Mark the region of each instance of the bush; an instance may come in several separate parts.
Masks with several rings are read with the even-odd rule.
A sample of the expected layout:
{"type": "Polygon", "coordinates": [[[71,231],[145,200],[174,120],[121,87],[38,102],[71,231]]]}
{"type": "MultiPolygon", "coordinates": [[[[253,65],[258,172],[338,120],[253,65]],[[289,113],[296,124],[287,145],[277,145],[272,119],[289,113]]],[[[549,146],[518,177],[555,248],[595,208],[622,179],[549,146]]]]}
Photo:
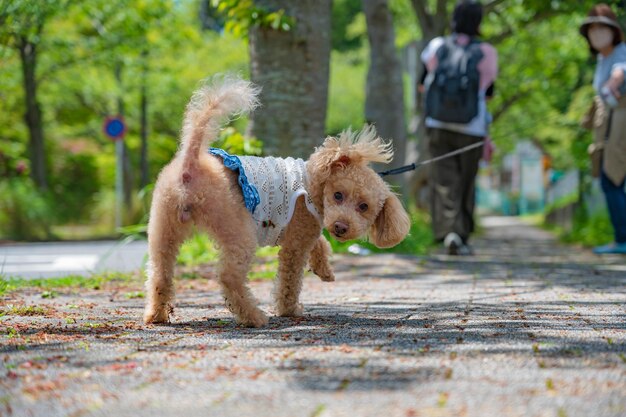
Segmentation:
{"type": "Polygon", "coordinates": [[[221,131],[218,140],[211,146],[223,149],[231,154],[242,155],[249,155],[258,156],[262,154],[262,142],[255,138],[250,138],[245,136],[234,128],[236,127],[229,126],[221,131]]]}
{"type": "Polygon", "coordinates": [[[326,128],[327,134],[334,135],[349,127],[360,129],[365,122],[364,114],[365,92],[367,69],[367,50],[363,49],[342,54],[333,51],[332,55],[326,128]]]}
{"type": "Polygon", "coordinates": [[[177,260],[177,263],[188,266],[194,266],[206,263],[217,262],[219,255],[219,253],[215,244],[206,234],[197,232],[192,237],[185,241],[181,247],[177,260]]]}
{"type": "Polygon", "coordinates": [[[580,216],[574,220],[574,225],[571,232],[563,233],[561,235],[562,240],[568,243],[578,243],[588,247],[606,244],[610,242],[614,241],[614,233],[610,219],[607,212],[601,212],[588,217],[584,217],[580,216]]]}
{"type": "Polygon", "coordinates": [[[50,199],[38,190],[30,178],[11,178],[0,181],[0,194],[2,198],[0,202],[0,237],[15,240],[38,240],[52,238],[51,227],[55,216],[50,199]]]}
{"type": "Polygon", "coordinates": [[[53,196],[55,197],[55,209],[58,222],[79,221],[88,217],[94,205],[95,197],[101,187],[95,155],[88,153],[69,153],[58,159],[54,167],[54,172],[51,183],[53,196]]]}

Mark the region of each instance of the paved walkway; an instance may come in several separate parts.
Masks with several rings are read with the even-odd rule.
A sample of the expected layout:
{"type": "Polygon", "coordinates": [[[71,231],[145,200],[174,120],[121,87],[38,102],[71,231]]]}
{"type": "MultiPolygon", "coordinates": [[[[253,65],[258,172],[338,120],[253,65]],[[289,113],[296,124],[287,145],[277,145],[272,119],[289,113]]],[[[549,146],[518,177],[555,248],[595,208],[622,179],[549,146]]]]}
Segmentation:
{"type": "MultiPolygon", "coordinates": [[[[177,315],[173,325],[144,327],[139,321],[143,300],[132,298],[138,285],[62,294],[52,299],[42,299],[37,292],[12,294],[1,301],[6,314],[0,318],[0,353],[4,367],[0,369],[0,415],[29,416],[204,416],[314,417],[329,416],[504,416],[593,417],[626,415],[626,258],[598,258],[586,250],[558,245],[548,234],[512,219],[485,219],[483,236],[475,241],[476,257],[454,258],[438,254],[422,258],[387,255],[335,258],[337,281],[329,284],[307,275],[304,287],[305,316],[299,319],[271,318],[269,327],[258,330],[238,328],[226,310],[214,280],[179,280],[177,315]],[[34,304],[43,307],[43,315],[17,316],[9,308],[34,304]]],[[[265,310],[270,308],[271,282],[259,282],[252,285],[265,310]]]]}
{"type": "Polygon", "coordinates": [[[123,241],[107,240],[105,241],[65,242],[22,243],[0,244],[0,274],[9,277],[17,277],[29,279],[59,277],[71,275],[84,275],[97,272],[116,271],[124,272],[136,270],[142,266],[147,254],[147,244],[146,240],[132,241],[123,241]]]}

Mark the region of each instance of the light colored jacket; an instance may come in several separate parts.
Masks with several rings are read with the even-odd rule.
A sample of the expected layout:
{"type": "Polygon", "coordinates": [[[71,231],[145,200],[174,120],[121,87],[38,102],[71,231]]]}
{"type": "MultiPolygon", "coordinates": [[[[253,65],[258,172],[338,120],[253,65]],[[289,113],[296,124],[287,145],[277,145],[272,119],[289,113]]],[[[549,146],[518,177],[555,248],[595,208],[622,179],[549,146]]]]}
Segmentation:
{"type": "Polygon", "coordinates": [[[609,179],[616,185],[621,184],[626,177],[626,95],[623,95],[620,99],[617,107],[613,109],[608,139],[606,138],[609,125],[609,119],[610,109],[599,96],[595,96],[593,105],[585,117],[583,122],[583,126],[592,130],[593,136],[593,147],[603,149],[603,157],[602,168],[609,179]]]}

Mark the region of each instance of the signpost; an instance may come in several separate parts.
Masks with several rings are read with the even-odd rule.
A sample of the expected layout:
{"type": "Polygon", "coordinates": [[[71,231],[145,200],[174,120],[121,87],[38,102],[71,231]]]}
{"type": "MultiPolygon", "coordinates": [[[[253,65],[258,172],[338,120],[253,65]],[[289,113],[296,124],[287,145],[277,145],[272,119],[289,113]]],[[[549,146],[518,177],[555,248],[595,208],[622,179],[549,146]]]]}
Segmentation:
{"type": "Polygon", "coordinates": [[[115,187],[116,201],[115,224],[116,228],[122,227],[122,212],[124,193],[123,168],[123,156],[124,151],[123,144],[123,138],[126,132],[126,126],[124,120],[121,116],[106,117],[103,126],[103,131],[109,138],[115,142],[116,160],[116,176],[115,187]]]}

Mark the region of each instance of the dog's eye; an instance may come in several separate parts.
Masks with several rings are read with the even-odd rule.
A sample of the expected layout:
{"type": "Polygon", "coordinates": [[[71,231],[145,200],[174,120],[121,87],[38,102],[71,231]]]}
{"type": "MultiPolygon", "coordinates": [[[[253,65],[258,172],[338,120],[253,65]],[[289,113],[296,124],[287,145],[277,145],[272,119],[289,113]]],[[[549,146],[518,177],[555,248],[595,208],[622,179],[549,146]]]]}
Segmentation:
{"type": "Polygon", "coordinates": [[[367,211],[368,209],[368,204],[364,203],[360,203],[358,207],[358,211],[362,213],[367,211]]]}
{"type": "Polygon", "coordinates": [[[344,201],[343,200],[343,194],[340,192],[336,192],[335,191],[334,196],[335,201],[340,202],[344,201]]]}

